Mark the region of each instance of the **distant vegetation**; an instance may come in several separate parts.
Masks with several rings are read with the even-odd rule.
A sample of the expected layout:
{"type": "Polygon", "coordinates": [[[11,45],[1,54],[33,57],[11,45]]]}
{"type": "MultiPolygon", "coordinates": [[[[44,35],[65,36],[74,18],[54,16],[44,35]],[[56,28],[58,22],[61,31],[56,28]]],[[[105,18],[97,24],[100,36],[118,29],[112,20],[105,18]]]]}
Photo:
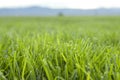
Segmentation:
{"type": "Polygon", "coordinates": [[[61,12],[59,12],[58,15],[58,16],[62,17],[60,16],[64,16],[65,15],[61,12]]]}
{"type": "Polygon", "coordinates": [[[105,17],[90,17],[86,16],[88,17],[1,17],[0,20],[0,80],[120,80],[120,18],[119,16],[109,17],[103,16],[105,17]]]}

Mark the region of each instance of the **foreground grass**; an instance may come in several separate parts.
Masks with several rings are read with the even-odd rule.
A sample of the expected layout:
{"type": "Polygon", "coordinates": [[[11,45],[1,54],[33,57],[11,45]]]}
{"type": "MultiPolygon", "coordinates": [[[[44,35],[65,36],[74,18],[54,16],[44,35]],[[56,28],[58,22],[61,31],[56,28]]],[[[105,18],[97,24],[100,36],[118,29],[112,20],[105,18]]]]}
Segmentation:
{"type": "Polygon", "coordinates": [[[119,36],[120,30],[120,18],[119,16],[107,17],[103,16],[105,17],[1,17],[0,20],[0,80],[120,80],[120,34],[119,36]]]}

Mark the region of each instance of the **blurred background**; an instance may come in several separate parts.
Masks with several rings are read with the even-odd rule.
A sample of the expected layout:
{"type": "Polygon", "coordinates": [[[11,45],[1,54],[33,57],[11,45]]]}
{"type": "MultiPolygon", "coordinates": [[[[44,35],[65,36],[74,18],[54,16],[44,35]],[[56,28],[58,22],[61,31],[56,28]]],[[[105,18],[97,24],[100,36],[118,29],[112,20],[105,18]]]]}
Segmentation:
{"type": "Polygon", "coordinates": [[[0,0],[0,16],[57,16],[55,15],[60,16],[64,16],[62,15],[66,16],[87,15],[120,15],[120,1],[118,0],[0,0]]]}

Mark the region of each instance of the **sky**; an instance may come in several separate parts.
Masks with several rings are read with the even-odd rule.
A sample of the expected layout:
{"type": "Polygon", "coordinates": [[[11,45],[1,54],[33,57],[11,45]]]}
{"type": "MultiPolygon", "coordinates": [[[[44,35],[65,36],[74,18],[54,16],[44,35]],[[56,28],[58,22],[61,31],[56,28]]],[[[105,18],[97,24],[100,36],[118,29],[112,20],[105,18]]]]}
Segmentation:
{"type": "Polygon", "coordinates": [[[120,8],[120,0],[0,0],[0,8],[9,8],[24,7],[35,6],[39,6],[53,8],[65,8],[80,9],[88,9],[103,8],[120,8]]]}

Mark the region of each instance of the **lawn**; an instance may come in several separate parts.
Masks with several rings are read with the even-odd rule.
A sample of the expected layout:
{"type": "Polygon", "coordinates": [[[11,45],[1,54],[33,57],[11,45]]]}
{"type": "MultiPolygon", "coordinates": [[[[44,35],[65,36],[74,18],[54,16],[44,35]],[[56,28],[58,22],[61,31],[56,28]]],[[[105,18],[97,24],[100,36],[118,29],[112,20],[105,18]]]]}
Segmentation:
{"type": "Polygon", "coordinates": [[[0,80],[120,80],[120,16],[89,16],[63,17],[65,16],[60,17],[56,17],[52,16],[54,17],[0,17],[0,80]]]}

